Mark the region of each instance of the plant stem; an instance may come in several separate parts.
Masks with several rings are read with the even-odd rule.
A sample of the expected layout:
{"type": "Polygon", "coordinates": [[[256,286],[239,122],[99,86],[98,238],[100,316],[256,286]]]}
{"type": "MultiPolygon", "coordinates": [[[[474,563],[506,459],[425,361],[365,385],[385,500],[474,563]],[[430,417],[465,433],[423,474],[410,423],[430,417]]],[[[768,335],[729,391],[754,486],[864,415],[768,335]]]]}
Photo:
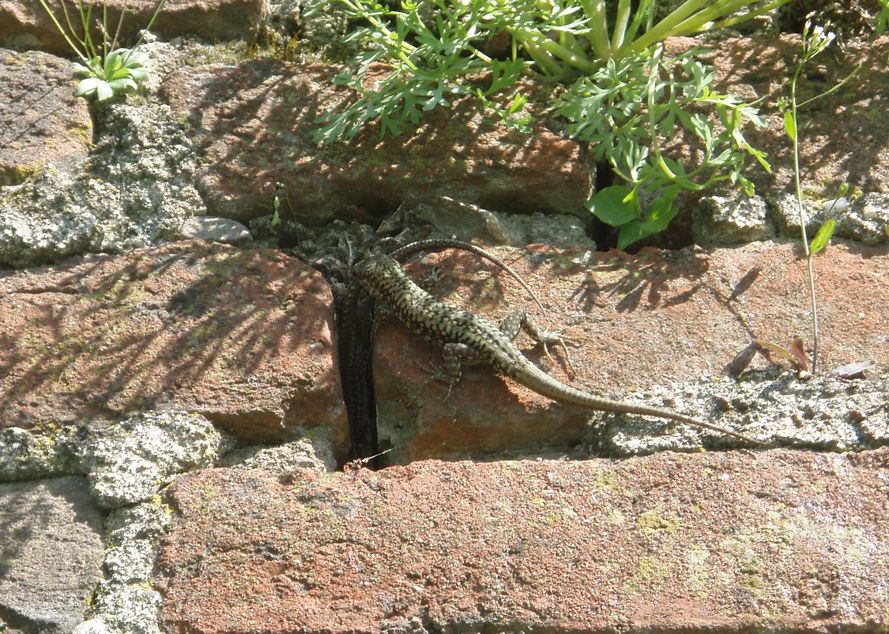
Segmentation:
{"type": "Polygon", "coordinates": [[[715,28],[726,28],[765,14],[785,4],[792,0],[775,0],[754,10],[740,15],[727,18],[715,24],[715,28]]]}
{"type": "Polygon", "coordinates": [[[791,112],[793,119],[795,131],[793,140],[794,179],[802,239],[807,266],[807,272],[812,315],[813,346],[812,361],[812,374],[815,374],[817,367],[818,343],[819,337],[818,318],[813,258],[809,245],[806,228],[806,215],[803,205],[800,178],[799,151],[799,125],[797,117],[797,109],[796,88],[798,79],[805,61],[797,67],[791,83],[791,112]]]}
{"type": "Polygon", "coordinates": [[[605,60],[611,57],[612,52],[607,31],[607,23],[605,5],[604,0],[581,0],[580,4],[589,20],[589,32],[587,36],[593,51],[600,60],[605,60]]]}
{"type": "MultiPolygon", "coordinates": [[[[47,4],[45,0],[38,0],[57,30],[65,40],[68,45],[85,64],[88,60],[84,53],[76,46],[58,21],[56,17],[47,4]]],[[[65,8],[64,3],[61,7],[65,8]]]]}
{"type": "Polygon", "coordinates": [[[547,37],[539,31],[520,28],[513,31],[514,36],[546,71],[554,75],[561,74],[565,69],[552,58],[553,55],[570,66],[586,73],[592,73],[596,67],[581,51],[566,47],[547,37]],[[549,60],[541,63],[536,55],[545,55],[549,60]]]}
{"type": "Polygon", "coordinates": [[[619,0],[612,36],[611,48],[616,51],[622,47],[629,20],[630,10],[630,0],[619,0]]]}
{"type": "Polygon", "coordinates": [[[513,36],[522,46],[528,53],[537,65],[541,67],[545,74],[552,76],[560,76],[563,72],[562,67],[544,50],[532,39],[530,32],[514,31],[513,36]]]}
{"type": "Polygon", "coordinates": [[[829,89],[822,92],[798,104],[798,108],[801,108],[817,100],[830,95],[839,89],[858,73],[862,66],[863,62],[859,62],[857,66],[842,80],[829,89]]]}

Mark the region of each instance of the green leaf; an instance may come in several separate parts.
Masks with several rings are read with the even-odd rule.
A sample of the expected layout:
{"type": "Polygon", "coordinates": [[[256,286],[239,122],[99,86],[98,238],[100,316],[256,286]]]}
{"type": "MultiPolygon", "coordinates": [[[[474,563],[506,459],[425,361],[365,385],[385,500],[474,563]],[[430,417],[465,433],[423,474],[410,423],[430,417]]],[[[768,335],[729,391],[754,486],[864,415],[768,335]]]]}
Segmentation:
{"type": "Polygon", "coordinates": [[[80,97],[86,97],[92,95],[96,90],[100,81],[100,80],[94,77],[89,77],[82,80],[78,83],[73,95],[80,97]]]}
{"type": "Polygon", "coordinates": [[[128,51],[125,57],[126,66],[130,68],[136,68],[144,66],[148,61],[148,57],[145,53],[139,52],[129,52],[129,49],[121,49],[128,51]]]}
{"type": "Polygon", "coordinates": [[[527,102],[527,98],[523,95],[517,93],[515,94],[511,103],[507,109],[507,114],[514,114],[524,108],[527,102]]]}
{"type": "Polygon", "coordinates": [[[128,90],[135,90],[137,87],[136,83],[129,77],[121,77],[108,82],[108,84],[115,93],[124,92],[128,90]]]}
{"type": "Polygon", "coordinates": [[[830,218],[820,227],[811,244],[811,252],[814,255],[824,249],[828,243],[834,231],[836,225],[836,221],[834,218],[830,218]]]}
{"type": "Polygon", "coordinates": [[[149,72],[142,68],[129,68],[129,75],[135,82],[140,83],[146,81],[149,77],[149,72]]]}
{"type": "Polygon", "coordinates": [[[663,157],[659,156],[657,160],[658,165],[667,177],[671,180],[676,179],[676,174],[672,171],[670,169],[667,165],[663,157]]]}
{"type": "Polygon", "coordinates": [[[96,86],[96,94],[98,101],[106,101],[114,96],[114,91],[111,86],[107,82],[103,80],[99,80],[96,86]]]}
{"type": "Polygon", "coordinates": [[[672,199],[667,197],[659,199],[652,204],[650,209],[643,224],[643,229],[647,231],[647,235],[663,231],[677,214],[679,210],[672,206],[672,199]]]}
{"type": "Polygon", "coordinates": [[[628,187],[617,185],[605,188],[594,194],[586,204],[589,210],[598,218],[607,224],[618,227],[638,218],[637,208],[632,199],[628,199],[632,192],[628,187]]]}
{"type": "Polygon", "coordinates": [[[791,141],[795,141],[797,137],[797,131],[795,119],[791,111],[784,111],[784,123],[785,129],[791,141]]]}
{"type": "Polygon", "coordinates": [[[491,65],[492,80],[490,86],[485,93],[486,97],[516,83],[524,66],[524,62],[517,60],[507,60],[503,61],[497,60],[492,60],[491,65]]]}
{"type": "Polygon", "coordinates": [[[617,248],[623,250],[628,246],[646,237],[652,233],[645,230],[644,223],[636,220],[622,226],[618,237],[617,248]]]}

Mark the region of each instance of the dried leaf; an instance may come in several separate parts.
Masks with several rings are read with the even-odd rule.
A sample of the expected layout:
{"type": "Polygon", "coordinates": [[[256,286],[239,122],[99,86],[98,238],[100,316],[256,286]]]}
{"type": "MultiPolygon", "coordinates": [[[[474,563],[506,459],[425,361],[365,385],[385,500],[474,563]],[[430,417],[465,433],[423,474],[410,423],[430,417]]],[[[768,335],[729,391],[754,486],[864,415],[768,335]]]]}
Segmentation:
{"type": "Polygon", "coordinates": [[[785,348],[779,345],[763,340],[756,340],[755,342],[759,349],[766,357],[770,362],[774,362],[771,356],[772,353],[776,354],[781,358],[787,361],[795,370],[801,370],[798,359],[785,348]]]}
{"type": "Polygon", "coordinates": [[[790,348],[790,352],[798,362],[797,368],[805,371],[809,370],[808,357],[801,337],[796,337],[793,341],[790,348]]]}
{"type": "Polygon", "coordinates": [[[739,377],[749,365],[752,361],[757,351],[758,344],[753,342],[742,350],[728,363],[724,369],[725,374],[734,378],[739,377]]]}

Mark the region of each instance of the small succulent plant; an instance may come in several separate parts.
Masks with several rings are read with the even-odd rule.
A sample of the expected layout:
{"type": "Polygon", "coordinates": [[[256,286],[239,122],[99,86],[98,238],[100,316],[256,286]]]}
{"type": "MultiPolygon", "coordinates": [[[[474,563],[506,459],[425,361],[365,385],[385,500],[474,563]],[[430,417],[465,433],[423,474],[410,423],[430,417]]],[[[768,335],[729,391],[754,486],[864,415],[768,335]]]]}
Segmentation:
{"type": "Polygon", "coordinates": [[[150,76],[144,66],[148,58],[143,54],[129,48],[118,48],[107,54],[104,59],[99,55],[88,60],[86,64],[76,63],[74,65],[76,71],[82,78],[74,92],[75,96],[83,97],[89,101],[105,102],[116,95],[136,90],[150,76]]]}
{"type": "Polygon", "coordinates": [[[80,61],[73,64],[75,71],[82,78],[74,92],[75,96],[82,97],[92,104],[106,102],[119,95],[134,91],[149,78],[149,71],[143,67],[147,61],[147,56],[136,51],[163,8],[167,0],[157,0],[149,22],[141,32],[139,39],[132,48],[118,47],[118,39],[126,12],[126,8],[120,12],[116,29],[112,32],[108,23],[108,5],[103,3],[101,7],[101,17],[94,22],[93,8],[97,0],[70,0],[77,13],[69,10],[64,0],[58,3],[62,11],[63,19],[59,18],[46,0],[38,1],[57,30],[80,61]],[[101,40],[93,38],[96,32],[101,36],[101,40]]]}

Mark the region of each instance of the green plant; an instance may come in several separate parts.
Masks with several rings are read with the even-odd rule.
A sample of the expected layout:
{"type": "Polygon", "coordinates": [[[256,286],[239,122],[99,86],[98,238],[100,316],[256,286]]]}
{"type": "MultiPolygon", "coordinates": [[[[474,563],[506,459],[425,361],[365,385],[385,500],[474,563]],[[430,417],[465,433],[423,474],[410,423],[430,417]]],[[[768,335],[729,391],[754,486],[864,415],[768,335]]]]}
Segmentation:
{"type": "Polygon", "coordinates": [[[791,78],[789,102],[783,99],[778,102],[783,112],[785,132],[792,143],[793,151],[794,183],[801,234],[807,266],[807,278],[811,305],[813,346],[812,361],[812,374],[816,372],[819,340],[819,328],[814,269],[814,256],[826,247],[836,226],[836,220],[831,215],[838,199],[847,193],[849,184],[843,183],[826,214],[828,218],[820,228],[810,244],[807,233],[807,219],[803,198],[800,175],[799,144],[800,131],[799,109],[836,91],[858,72],[860,65],[845,78],[827,90],[801,102],[797,98],[798,82],[804,67],[813,59],[827,48],[836,38],[834,33],[821,26],[813,25],[811,21],[807,21],[804,26],[802,37],[802,55],[791,78]]]}
{"type": "MultiPolygon", "coordinates": [[[[101,43],[94,42],[92,33],[93,1],[75,0],[79,19],[79,30],[75,27],[64,0],[61,3],[65,24],[61,23],[45,0],[38,0],[58,31],[81,62],[74,64],[76,73],[82,77],[74,93],[90,102],[105,102],[120,94],[135,90],[150,77],[144,66],[147,58],[136,50],[142,40],[142,35],[132,48],[118,48],[118,40],[126,10],[121,12],[115,32],[111,36],[108,26],[107,5],[103,4],[101,20],[97,20],[97,27],[101,37],[101,43]]],[[[150,20],[145,29],[149,31],[167,0],[158,0],[150,20]]]]}
{"type": "Polygon", "coordinates": [[[568,135],[588,143],[597,163],[607,162],[625,184],[607,187],[594,194],[588,202],[589,210],[605,223],[620,228],[617,247],[621,248],[666,228],[677,212],[672,203],[681,190],[701,191],[725,180],[740,185],[751,195],[754,187],[741,173],[748,155],[754,156],[766,170],[770,169],[764,154],[747,144],[741,129],[744,122],[762,123],[754,109],[731,96],[712,92],[709,87],[714,75],[695,58],[695,50],[666,60],[659,45],[652,53],[644,52],[608,62],[592,75],[577,80],[558,100],[554,113],[568,121],[568,135]],[[697,141],[700,150],[696,163],[687,165],[664,154],[660,139],[677,136],[678,125],[697,141]],[[707,111],[714,114],[719,126],[715,126],[707,111]]]}
{"type": "Polygon", "coordinates": [[[295,220],[295,214],[292,206],[290,202],[286,186],[284,183],[278,182],[275,187],[275,193],[273,201],[273,215],[271,223],[272,228],[278,226],[281,222],[282,198],[287,204],[287,210],[289,215],[292,220],[295,220]]]}
{"type": "Polygon", "coordinates": [[[878,36],[889,30],[889,0],[877,0],[881,8],[875,17],[875,30],[878,36]]]}
{"type": "Polygon", "coordinates": [[[149,79],[149,73],[143,67],[147,59],[143,54],[137,52],[133,49],[119,48],[112,51],[103,58],[99,56],[92,57],[87,61],[86,65],[75,63],[75,70],[83,78],[75,90],[74,95],[101,102],[109,100],[116,94],[135,91],[141,83],[149,79]]]}
{"type": "Polygon", "coordinates": [[[419,123],[423,113],[473,95],[508,124],[524,130],[531,130],[521,78],[531,75],[565,85],[566,91],[551,109],[569,121],[568,133],[590,144],[596,157],[607,159],[627,186],[601,193],[589,202],[590,210],[605,221],[621,227],[621,247],[664,228],[676,213],[671,204],[680,189],[702,189],[724,179],[751,188],[739,174],[746,154],[755,156],[765,166],[764,156],[751,148],[740,133],[745,121],[757,122],[754,110],[731,97],[710,92],[711,73],[690,54],[668,59],[656,45],[666,38],[736,24],[784,4],[790,0],[687,0],[663,20],[653,25],[655,0],[640,0],[633,9],[631,0],[617,0],[608,6],[604,0],[402,0],[395,9],[377,0],[341,0],[352,17],[364,23],[347,37],[365,46],[354,60],[356,69],[340,74],[334,81],[353,90],[338,110],[322,115],[316,140],[322,143],[351,139],[371,122],[378,123],[380,135],[396,135],[419,123]],[[699,163],[690,167],[666,156],[657,139],[677,121],[703,144],[699,163]],[[598,106],[609,107],[607,121],[601,122],[598,106]],[[509,44],[495,52],[505,36],[509,44]]]}

